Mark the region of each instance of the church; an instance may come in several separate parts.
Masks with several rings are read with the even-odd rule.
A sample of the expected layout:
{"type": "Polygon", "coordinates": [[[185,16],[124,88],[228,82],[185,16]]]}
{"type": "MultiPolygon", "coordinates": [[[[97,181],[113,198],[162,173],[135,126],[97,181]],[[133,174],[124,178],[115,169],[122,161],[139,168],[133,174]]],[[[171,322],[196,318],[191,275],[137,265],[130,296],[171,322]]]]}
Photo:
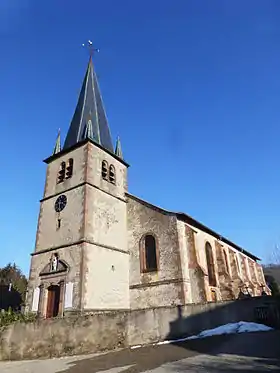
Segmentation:
{"type": "Polygon", "coordinates": [[[128,164],[123,156],[119,138],[114,148],[93,62],[90,58],[74,114],[63,145],[59,133],[51,156],[44,160],[47,166],[44,192],[40,204],[35,247],[31,260],[26,306],[27,311],[33,312],[44,318],[66,316],[75,313],[86,313],[110,310],[131,310],[230,300],[270,293],[265,283],[263,271],[257,257],[185,213],[164,210],[129,193],[127,182],[128,164]]]}

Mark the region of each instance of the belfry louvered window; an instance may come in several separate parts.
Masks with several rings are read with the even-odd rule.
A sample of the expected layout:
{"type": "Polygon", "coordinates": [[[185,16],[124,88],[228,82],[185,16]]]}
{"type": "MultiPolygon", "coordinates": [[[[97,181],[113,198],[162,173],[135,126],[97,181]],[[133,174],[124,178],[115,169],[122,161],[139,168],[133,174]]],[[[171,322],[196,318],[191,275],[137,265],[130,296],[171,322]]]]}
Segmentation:
{"type": "Polygon", "coordinates": [[[73,173],[73,158],[70,158],[68,161],[68,163],[66,169],[66,179],[68,179],[72,177],[73,173]]]}
{"type": "Polygon", "coordinates": [[[115,184],[116,182],[116,175],[115,168],[112,164],[109,166],[107,161],[103,159],[101,169],[102,178],[105,180],[111,182],[109,183],[115,184]]]}
{"type": "Polygon", "coordinates": [[[68,179],[72,177],[73,173],[73,165],[74,163],[73,158],[70,158],[67,162],[63,161],[64,162],[61,162],[58,174],[57,183],[61,183],[66,179],[68,179]]]}
{"type": "Polygon", "coordinates": [[[102,178],[106,180],[108,180],[108,162],[104,160],[102,162],[102,178]]]}
{"type": "Polygon", "coordinates": [[[60,164],[60,168],[58,174],[57,183],[61,183],[63,182],[65,178],[66,168],[66,164],[67,163],[63,162],[60,164]]]}
{"type": "Polygon", "coordinates": [[[116,180],[115,175],[115,167],[112,165],[110,165],[109,170],[109,179],[110,183],[116,184],[115,183],[116,180]]]}

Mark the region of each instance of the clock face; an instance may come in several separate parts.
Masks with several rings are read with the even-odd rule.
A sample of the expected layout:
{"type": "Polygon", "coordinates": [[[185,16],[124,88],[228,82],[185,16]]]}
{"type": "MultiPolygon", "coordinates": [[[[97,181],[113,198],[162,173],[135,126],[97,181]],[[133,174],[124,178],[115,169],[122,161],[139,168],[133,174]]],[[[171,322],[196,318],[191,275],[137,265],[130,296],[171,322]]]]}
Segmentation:
{"type": "Polygon", "coordinates": [[[67,203],[67,199],[66,195],[60,195],[57,199],[55,203],[55,211],[58,212],[62,211],[65,207],[67,203]]]}

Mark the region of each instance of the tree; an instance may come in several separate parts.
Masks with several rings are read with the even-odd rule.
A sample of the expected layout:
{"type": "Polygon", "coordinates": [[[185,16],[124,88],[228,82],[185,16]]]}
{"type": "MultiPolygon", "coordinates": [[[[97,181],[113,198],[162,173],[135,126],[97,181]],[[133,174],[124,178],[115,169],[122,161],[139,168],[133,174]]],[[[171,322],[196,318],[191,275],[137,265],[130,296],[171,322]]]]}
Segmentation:
{"type": "Polygon", "coordinates": [[[280,249],[279,245],[275,245],[273,249],[270,253],[267,259],[267,264],[263,265],[263,271],[265,276],[266,282],[270,289],[273,296],[274,295],[275,296],[280,295],[280,249]]]}
{"type": "Polygon", "coordinates": [[[271,291],[271,295],[274,296],[279,296],[280,294],[279,286],[278,285],[275,279],[272,275],[267,275],[265,276],[266,282],[271,291]]]}
{"type": "Polygon", "coordinates": [[[27,287],[27,280],[25,276],[20,269],[15,263],[13,264],[9,263],[9,264],[2,268],[0,268],[0,276],[1,298],[1,302],[0,307],[5,309],[10,306],[14,309],[19,308],[24,301],[27,287]]]}

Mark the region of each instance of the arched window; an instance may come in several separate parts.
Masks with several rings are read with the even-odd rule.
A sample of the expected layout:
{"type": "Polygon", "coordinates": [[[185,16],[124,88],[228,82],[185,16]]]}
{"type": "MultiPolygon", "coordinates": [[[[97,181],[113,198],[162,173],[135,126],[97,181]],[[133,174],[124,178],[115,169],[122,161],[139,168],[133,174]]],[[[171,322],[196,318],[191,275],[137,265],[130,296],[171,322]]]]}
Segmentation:
{"type": "Polygon", "coordinates": [[[158,264],[157,251],[156,240],[154,236],[149,234],[148,233],[141,241],[141,271],[144,272],[154,272],[158,270],[158,264]]]}
{"type": "Polygon", "coordinates": [[[212,248],[209,242],[207,242],[205,246],[206,255],[207,267],[208,271],[208,275],[209,285],[212,286],[216,286],[216,280],[214,264],[212,248]]]}
{"type": "Polygon", "coordinates": [[[106,180],[108,179],[108,165],[107,161],[103,160],[102,163],[102,178],[106,180]]]}
{"type": "Polygon", "coordinates": [[[110,183],[116,184],[115,183],[116,180],[115,175],[115,167],[112,165],[110,165],[109,170],[109,179],[110,183]]]}
{"type": "Polygon", "coordinates": [[[70,158],[68,161],[68,163],[66,169],[66,179],[71,178],[73,174],[73,158],[70,158]]]}
{"type": "Polygon", "coordinates": [[[225,266],[227,273],[229,273],[229,271],[228,258],[225,250],[223,250],[223,254],[225,266]]]}
{"type": "Polygon", "coordinates": [[[66,168],[66,163],[64,162],[62,162],[60,166],[60,168],[58,174],[57,183],[59,183],[63,182],[65,178],[66,168]]]}

